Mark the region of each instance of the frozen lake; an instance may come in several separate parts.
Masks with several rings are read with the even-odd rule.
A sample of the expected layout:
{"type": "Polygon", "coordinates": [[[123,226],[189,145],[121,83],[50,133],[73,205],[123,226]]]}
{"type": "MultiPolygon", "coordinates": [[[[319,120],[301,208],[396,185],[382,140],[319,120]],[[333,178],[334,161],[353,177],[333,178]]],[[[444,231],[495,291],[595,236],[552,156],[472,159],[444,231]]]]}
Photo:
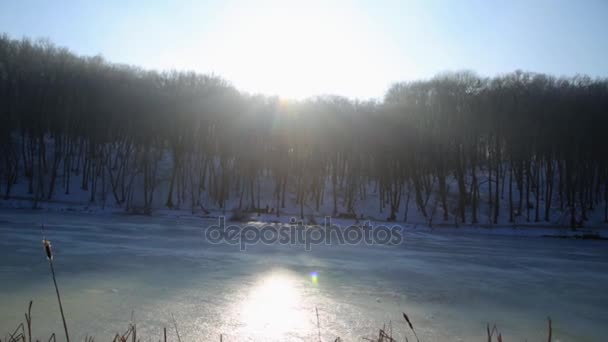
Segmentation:
{"type": "Polygon", "coordinates": [[[220,332],[226,341],[317,341],[316,307],[318,307],[322,338],[332,342],[337,335],[348,341],[377,335],[377,329],[392,322],[393,334],[401,341],[407,332],[400,312],[408,312],[422,341],[485,341],[485,323],[496,323],[506,341],[546,341],[547,315],[553,319],[554,341],[602,341],[608,334],[608,242],[463,234],[453,231],[432,233],[407,233],[402,246],[316,246],[309,252],[298,246],[255,246],[242,253],[234,246],[207,244],[203,237],[203,227],[215,222],[192,219],[151,218],[121,215],[92,215],[0,210],[0,336],[4,336],[22,321],[29,300],[34,300],[32,313],[34,336],[46,340],[52,330],[63,340],[62,327],[48,265],[42,250],[40,224],[44,222],[55,253],[55,265],[72,340],[83,340],[85,335],[95,335],[96,340],[110,340],[115,333],[126,330],[133,312],[141,341],[157,341],[166,326],[170,340],[175,340],[171,313],[175,316],[183,341],[219,340],[220,332]],[[310,272],[318,272],[318,282],[311,281],[310,272]]]}

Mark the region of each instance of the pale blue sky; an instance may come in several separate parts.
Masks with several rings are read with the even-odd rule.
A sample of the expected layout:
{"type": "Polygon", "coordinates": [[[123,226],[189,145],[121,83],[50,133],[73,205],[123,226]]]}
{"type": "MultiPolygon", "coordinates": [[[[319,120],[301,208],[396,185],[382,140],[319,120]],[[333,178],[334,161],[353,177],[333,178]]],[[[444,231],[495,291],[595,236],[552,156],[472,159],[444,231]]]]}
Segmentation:
{"type": "Polygon", "coordinates": [[[392,82],[428,78],[442,71],[471,69],[486,77],[519,69],[562,75],[585,74],[608,77],[608,0],[559,1],[534,0],[522,1],[465,0],[359,1],[308,1],[294,2],[274,0],[256,1],[171,1],[167,0],[127,1],[0,0],[0,31],[14,37],[44,37],[79,54],[88,55],[102,54],[107,60],[157,69],[185,69],[220,75],[242,90],[297,98],[326,93],[362,98],[381,97],[392,82]]]}

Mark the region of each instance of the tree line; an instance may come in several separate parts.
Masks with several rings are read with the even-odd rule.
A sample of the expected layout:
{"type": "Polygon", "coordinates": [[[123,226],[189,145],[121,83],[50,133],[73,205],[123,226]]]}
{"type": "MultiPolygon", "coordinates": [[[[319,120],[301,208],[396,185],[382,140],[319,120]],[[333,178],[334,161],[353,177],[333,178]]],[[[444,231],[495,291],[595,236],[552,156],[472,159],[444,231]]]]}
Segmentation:
{"type": "Polygon", "coordinates": [[[608,128],[608,81],[584,76],[562,77],[519,71],[487,79],[470,72],[445,73],[428,80],[393,84],[382,101],[359,101],[337,96],[320,96],[298,101],[241,93],[222,78],[190,72],[160,72],[107,62],[101,57],[80,57],[47,41],[14,40],[5,35],[0,38],[0,189],[4,198],[10,199],[16,185],[23,181],[35,205],[60,193],[69,194],[76,188],[87,192],[90,202],[112,202],[129,210],[152,211],[160,185],[168,187],[162,198],[163,206],[205,210],[201,198],[210,198],[217,208],[225,209],[231,199],[247,210],[262,210],[261,193],[271,187],[273,213],[279,216],[288,196],[294,197],[303,217],[305,207],[317,208],[329,202],[334,214],[357,215],[357,203],[376,195],[378,210],[389,220],[407,221],[410,202],[425,217],[461,223],[498,222],[501,215],[512,223],[518,218],[527,222],[551,221],[552,212],[562,212],[573,226],[584,224],[595,210],[608,222],[608,145],[605,135],[608,128]]]}

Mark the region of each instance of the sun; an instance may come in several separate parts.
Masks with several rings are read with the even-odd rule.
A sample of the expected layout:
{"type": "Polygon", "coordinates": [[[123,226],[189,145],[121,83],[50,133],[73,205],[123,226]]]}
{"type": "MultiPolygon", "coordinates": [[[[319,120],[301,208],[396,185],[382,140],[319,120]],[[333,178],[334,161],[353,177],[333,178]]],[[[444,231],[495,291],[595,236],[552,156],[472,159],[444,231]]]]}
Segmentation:
{"type": "Polygon", "coordinates": [[[269,1],[254,6],[245,4],[236,8],[231,8],[221,24],[209,38],[213,44],[206,44],[210,48],[200,52],[217,73],[232,81],[238,88],[250,92],[300,99],[314,95],[333,93],[351,95],[369,93],[369,88],[377,84],[383,64],[376,61],[377,57],[373,47],[367,49],[362,42],[369,39],[370,31],[362,17],[351,8],[347,9],[323,2],[312,5],[308,4],[297,5],[289,2],[269,1]],[[367,82],[355,82],[359,77],[364,78],[367,82]]]}

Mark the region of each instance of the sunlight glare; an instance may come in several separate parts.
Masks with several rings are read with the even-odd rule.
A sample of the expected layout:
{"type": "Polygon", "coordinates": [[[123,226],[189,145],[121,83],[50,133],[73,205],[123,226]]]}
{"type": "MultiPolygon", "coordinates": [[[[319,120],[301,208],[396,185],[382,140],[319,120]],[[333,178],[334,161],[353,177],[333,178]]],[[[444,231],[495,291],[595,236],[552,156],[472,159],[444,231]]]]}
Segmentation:
{"type": "Polygon", "coordinates": [[[288,274],[278,273],[273,273],[266,276],[258,282],[241,305],[241,311],[242,319],[245,325],[245,331],[243,336],[262,336],[273,339],[283,339],[285,335],[297,331],[309,331],[311,328],[309,322],[309,318],[310,314],[303,308],[303,301],[302,294],[298,288],[297,279],[288,274]]]}
{"type": "Polygon", "coordinates": [[[220,27],[215,31],[221,36],[214,38],[213,49],[201,51],[214,67],[214,71],[233,81],[238,88],[248,91],[300,99],[310,96],[331,93],[365,96],[384,89],[389,55],[380,56],[373,51],[390,49],[382,39],[372,38],[375,31],[364,15],[353,9],[321,2],[316,6],[301,6],[280,2],[266,1],[263,5],[250,7],[245,5],[237,9],[232,8],[220,27]],[[365,79],[367,82],[354,82],[354,79],[365,79]]]}

